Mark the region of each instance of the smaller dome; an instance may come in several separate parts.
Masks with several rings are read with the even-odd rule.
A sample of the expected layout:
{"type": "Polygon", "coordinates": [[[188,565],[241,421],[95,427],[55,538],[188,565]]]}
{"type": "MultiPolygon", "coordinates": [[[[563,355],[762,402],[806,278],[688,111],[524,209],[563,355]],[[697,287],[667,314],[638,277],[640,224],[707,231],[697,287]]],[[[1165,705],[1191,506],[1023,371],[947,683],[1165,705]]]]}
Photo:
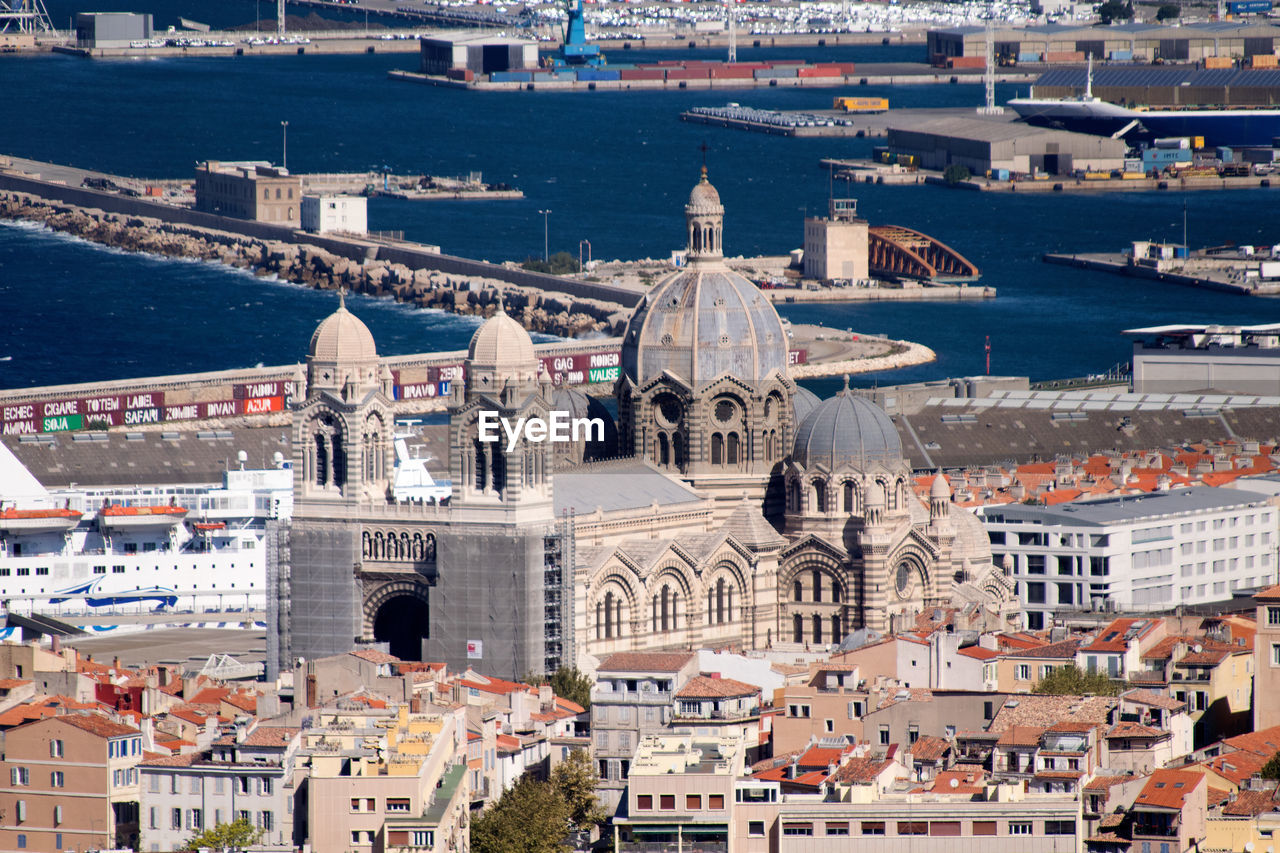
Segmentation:
{"type": "Polygon", "coordinates": [[[468,352],[468,361],[472,362],[474,368],[490,368],[502,373],[527,371],[537,360],[532,340],[527,331],[500,306],[498,311],[478,328],[471,339],[468,352]]]}
{"type": "Polygon", "coordinates": [[[821,399],[813,392],[799,385],[793,396],[794,423],[798,425],[821,403],[821,399]]]}
{"type": "Polygon", "coordinates": [[[338,309],[322,321],[313,334],[309,348],[309,359],[340,363],[364,361],[377,359],[376,345],[373,336],[365,324],[345,308],[345,296],[340,295],[340,304],[338,309]]]}
{"type": "Polygon", "coordinates": [[[554,390],[551,401],[553,410],[568,412],[571,419],[588,418],[598,418],[603,422],[604,430],[603,442],[584,442],[583,452],[580,461],[590,461],[612,458],[618,455],[618,430],[613,416],[600,400],[574,388],[561,385],[554,390]]]}
{"type": "Polygon", "coordinates": [[[843,466],[861,469],[864,463],[880,462],[889,465],[900,464],[903,459],[902,447],[896,428],[888,415],[872,401],[846,389],[822,402],[802,421],[797,431],[793,448],[793,460],[806,467],[823,464],[833,471],[843,466]]]}
{"type": "Polygon", "coordinates": [[[935,477],[931,485],[930,492],[930,499],[950,500],[952,492],[949,482],[945,475],[939,472],[935,477]]]}
{"type": "Polygon", "coordinates": [[[707,214],[711,215],[723,214],[724,210],[718,192],[708,179],[706,167],[703,165],[699,183],[692,189],[686,209],[686,214],[707,214]]]}

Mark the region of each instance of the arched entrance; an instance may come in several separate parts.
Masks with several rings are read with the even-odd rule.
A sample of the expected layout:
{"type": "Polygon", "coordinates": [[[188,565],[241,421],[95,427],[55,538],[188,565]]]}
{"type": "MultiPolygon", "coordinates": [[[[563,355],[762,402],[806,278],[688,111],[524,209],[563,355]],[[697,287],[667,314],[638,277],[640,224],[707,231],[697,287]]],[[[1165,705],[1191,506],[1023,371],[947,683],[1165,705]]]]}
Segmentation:
{"type": "Polygon", "coordinates": [[[428,636],[429,614],[427,602],[408,593],[391,597],[379,606],[373,621],[373,633],[375,641],[388,643],[390,654],[407,661],[419,661],[423,660],[422,641],[428,636]]]}

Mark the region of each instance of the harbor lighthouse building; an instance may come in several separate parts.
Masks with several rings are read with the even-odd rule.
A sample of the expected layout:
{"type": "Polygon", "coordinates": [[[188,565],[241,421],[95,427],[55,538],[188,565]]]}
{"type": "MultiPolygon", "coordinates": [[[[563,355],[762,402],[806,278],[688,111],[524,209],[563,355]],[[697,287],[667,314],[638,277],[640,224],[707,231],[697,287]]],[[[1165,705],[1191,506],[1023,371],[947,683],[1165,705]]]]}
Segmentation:
{"type": "Polygon", "coordinates": [[[578,393],[552,386],[522,325],[501,308],[476,331],[448,404],[451,496],[437,504],[395,500],[392,487],[390,380],[367,328],[342,306],[318,327],[308,352],[305,394],[294,408],[295,504],[292,520],[274,528],[270,567],[269,666],[286,669],[298,658],[337,653],[363,643],[385,642],[401,658],[434,660],[515,677],[624,651],[736,645],[751,648],[836,644],[861,627],[884,632],[927,608],[957,604],[986,609],[996,621],[1007,616],[1012,589],[994,565],[980,521],[952,505],[945,477],[938,477],[927,505],[911,493],[908,466],[888,415],[846,390],[823,402],[788,376],[788,334],[770,301],[723,260],[724,208],[704,170],[685,207],[689,264],[656,284],[631,317],[622,342],[622,372],[614,388],[619,416],[594,440],[558,446],[526,431],[485,441],[486,420],[548,419],[560,408],[608,419],[607,412],[578,393]]]}

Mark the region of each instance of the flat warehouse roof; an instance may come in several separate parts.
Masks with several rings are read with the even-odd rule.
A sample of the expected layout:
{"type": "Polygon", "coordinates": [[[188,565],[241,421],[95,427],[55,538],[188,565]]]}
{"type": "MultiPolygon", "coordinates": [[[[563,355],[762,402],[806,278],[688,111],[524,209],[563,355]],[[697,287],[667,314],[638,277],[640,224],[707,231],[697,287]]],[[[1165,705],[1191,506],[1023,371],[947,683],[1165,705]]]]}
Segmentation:
{"type": "Polygon", "coordinates": [[[1207,487],[1194,487],[1163,492],[1065,504],[1051,507],[1011,506],[990,508],[988,515],[1001,515],[1009,521],[1038,521],[1048,525],[1103,526],[1183,513],[1267,503],[1257,494],[1234,489],[1207,487]]]}

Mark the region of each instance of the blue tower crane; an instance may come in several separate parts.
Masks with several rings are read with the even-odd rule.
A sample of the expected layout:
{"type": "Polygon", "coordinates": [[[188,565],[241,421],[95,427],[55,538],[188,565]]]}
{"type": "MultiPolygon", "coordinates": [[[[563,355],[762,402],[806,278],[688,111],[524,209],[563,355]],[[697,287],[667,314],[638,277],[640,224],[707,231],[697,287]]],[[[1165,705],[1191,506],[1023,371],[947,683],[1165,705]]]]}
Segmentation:
{"type": "Polygon", "coordinates": [[[554,68],[586,66],[599,67],[605,65],[605,59],[598,45],[587,43],[583,7],[583,0],[567,0],[567,19],[563,34],[563,41],[558,53],[553,59],[554,68]]]}

